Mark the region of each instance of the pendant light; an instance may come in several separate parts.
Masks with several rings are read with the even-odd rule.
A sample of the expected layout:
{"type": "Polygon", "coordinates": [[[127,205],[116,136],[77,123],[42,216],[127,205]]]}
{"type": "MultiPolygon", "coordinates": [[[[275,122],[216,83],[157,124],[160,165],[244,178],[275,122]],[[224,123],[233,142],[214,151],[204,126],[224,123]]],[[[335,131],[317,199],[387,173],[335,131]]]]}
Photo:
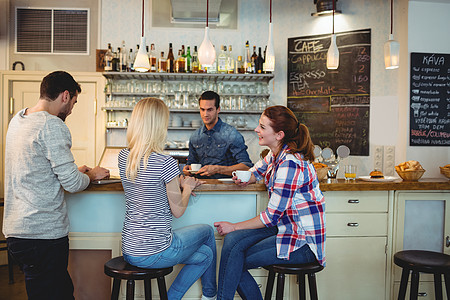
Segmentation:
{"type": "Polygon", "coordinates": [[[275,58],[273,40],[273,34],[272,13],[272,0],[270,0],[270,16],[269,31],[269,35],[267,44],[267,48],[265,56],[265,71],[269,72],[273,72],[275,67],[275,58]]]}
{"type": "Polygon", "coordinates": [[[333,3],[332,28],[331,42],[327,54],[327,69],[337,69],[339,65],[339,51],[336,42],[336,35],[334,32],[334,20],[335,4],[335,0],[333,0],[333,3]]]}
{"type": "Polygon", "coordinates": [[[136,58],[134,62],[134,70],[140,72],[148,72],[150,68],[150,65],[148,56],[146,52],[146,41],[144,35],[144,0],[142,2],[142,33],[139,50],[136,56],[136,58]]]}
{"type": "Polygon", "coordinates": [[[399,67],[399,58],[400,46],[398,42],[394,40],[393,35],[393,0],[391,0],[390,13],[390,31],[389,40],[385,43],[384,48],[384,52],[385,68],[388,69],[395,69],[399,67]]]}
{"type": "Polygon", "coordinates": [[[204,39],[199,48],[198,54],[198,58],[200,62],[200,64],[206,66],[210,66],[213,64],[216,57],[216,52],[213,45],[210,40],[209,37],[208,17],[209,4],[209,0],[207,0],[206,22],[205,32],[204,39]]]}

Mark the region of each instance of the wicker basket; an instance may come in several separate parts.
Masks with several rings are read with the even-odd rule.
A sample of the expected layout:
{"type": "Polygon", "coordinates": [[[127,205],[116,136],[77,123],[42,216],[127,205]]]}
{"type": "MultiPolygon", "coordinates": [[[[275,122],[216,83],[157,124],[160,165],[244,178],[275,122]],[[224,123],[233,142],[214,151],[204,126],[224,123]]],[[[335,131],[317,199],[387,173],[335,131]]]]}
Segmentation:
{"type": "Polygon", "coordinates": [[[410,170],[402,171],[396,170],[396,171],[401,178],[405,181],[417,181],[422,177],[425,172],[425,170],[410,170]]]}
{"type": "Polygon", "coordinates": [[[326,178],[327,177],[327,173],[329,169],[328,167],[325,167],[321,168],[317,168],[316,171],[319,182],[320,181],[326,178]]]}
{"type": "Polygon", "coordinates": [[[450,168],[448,168],[440,167],[440,170],[441,174],[442,174],[449,179],[450,179],[450,168]]]}

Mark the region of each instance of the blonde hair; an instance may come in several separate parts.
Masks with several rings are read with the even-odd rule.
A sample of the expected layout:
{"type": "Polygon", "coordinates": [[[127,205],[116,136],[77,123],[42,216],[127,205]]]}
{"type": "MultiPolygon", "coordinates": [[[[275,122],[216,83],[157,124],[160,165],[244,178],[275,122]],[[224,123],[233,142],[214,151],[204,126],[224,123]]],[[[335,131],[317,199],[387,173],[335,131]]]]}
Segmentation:
{"type": "Polygon", "coordinates": [[[129,180],[134,181],[137,175],[142,161],[145,169],[147,167],[148,159],[152,152],[161,153],[164,149],[167,133],[169,118],[169,110],[162,100],[155,98],[144,98],[138,102],[133,110],[127,132],[127,142],[129,150],[129,154],[126,167],[126,176],[129,180]]]}

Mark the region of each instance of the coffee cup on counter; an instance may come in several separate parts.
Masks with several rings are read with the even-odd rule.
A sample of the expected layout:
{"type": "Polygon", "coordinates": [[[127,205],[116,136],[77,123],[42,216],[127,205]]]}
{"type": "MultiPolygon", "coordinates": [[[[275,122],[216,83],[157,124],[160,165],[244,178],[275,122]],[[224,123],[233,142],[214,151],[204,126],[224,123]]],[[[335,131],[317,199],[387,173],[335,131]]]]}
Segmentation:
{"type": "Polygon", "coordinates": [[[196,172],[200,170],[199,169],[203,166],[200,164],[191,164],[191,170],[196,172]]]}
{"type": "Polygon", "coordinates": [[[236,170],[237,171],[233,171],[232,174],[233,176],[238,177],[236,178],[242,181],[240,182],[248,182],[250,180],[251,176],[252,173],[250,171],[236,170]]]}

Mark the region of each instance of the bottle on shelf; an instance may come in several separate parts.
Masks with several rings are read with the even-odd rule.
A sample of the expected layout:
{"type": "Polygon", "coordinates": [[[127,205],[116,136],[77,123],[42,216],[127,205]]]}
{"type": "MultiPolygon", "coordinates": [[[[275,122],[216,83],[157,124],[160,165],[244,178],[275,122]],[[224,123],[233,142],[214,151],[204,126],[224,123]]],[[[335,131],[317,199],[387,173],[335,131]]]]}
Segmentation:
{"type": "Polygon", "coordinates": [[[128,53],[127,62],[127,72],[130,72],[134,70],[133,66],[134,64],[134,56],[132,48],[130,48],[128,53]]]}
{"type": "Polygon", "coordinates": [[[226,46],[222,45],[221,46],[221,52],[219,53],[217,67],[217,72],[220,73],[227,73],[227,61],[226,46]]]}
{"type": "MultiPolygon", "coordinates": [[[[217,73],[217,63],[218,59],[216,56],[216,58],[211,66],[207,66],[206,69],[206,73],[210,73],[214,74],[217,73]]],[[[215,50],[215,45],[213,45],[213,46],[215,50]]]]}
{"type": "Polygon", "coordinates": [[[187,46],[187,50],[185,58],[185,64],[186,72],[191,73],[192,73],[192,58],[190,50],[190,46],[187,46]]]}
{"type": "MultiPolygon", "coordinates": [[[[118,72],[120,69],[120,65],[119,54],[117,52],[113,52],[112,67],[112,71],[118,72]]],[[[120,47],[119,50],[120,52],[120,47]]]]}
{"type": "Polygon", "coordinates": [[[256,51],[256,47],[254,44],[253,49],[253,53],[251,57],[251,73],[256,73],[256,62],[257,56],[256,51]]]}
{"type": "Polygon", "coordinates": [[[252,73],[251,60],[249,45],[249,41],[247,41],[245,45],[245,53],[244,66],[246,71],[244,72],[248,73],[252,73]]]}
{"type": "Polygon", "coordinates": [[[238,56],[238,60],[236,62],[236,73],[243,74],[245,73],[244,60],[243,62],[242,56],[238,56]]]}
{"type": "Polygon", "coordinates": [[[182,54],[182,50],[180,49],[178,52],[178,58],[176,60],[175,72],[178,73],[184,73],[185,71],[185,59],[182,54]]]}
{"type": "Polygon", "coordinates": [[[261,50],[262,50],[260,46],[258,49],[258,55],[256,59],[256,73],[260,74],[263,73],[263,66],[264,60],[262,56],[261,50]]]}
{"type": "Polygon", "coordinates": [[[126,48],[125,41],[122,41],[122,46],[123,47],[119,48],[119,53],[120,67],[120,71],[122,72],[126,72],[127,70],[127,53],[126,48]]]}
{"type": "Polygon", "coordinates": [[[112,66],[113,54],[112,50],[111,43],[108,43],[108,48],[105,54],[104,58],[105,62],[104,71],[112,71],[112,66]]]}
{"type": "Polygon", "coordinates": [[[167,60],[164,56],[164,52],[162,50],[158,63],[158,72],[167,72],[168,69],[167,64],[167,60]]]}
{"type": "Polygon", "coordinates": [[[192,55],[192,72],[195,73],[199,73],[200,71],[200,64],[198,58],[197,46],[194,46],[194,51],[192,55]]]}
{"type": "Polygon", "coordinates": [[[157,70],[157,59],[156,54],[155,45],[156,44],[152,43],[150,49],[149,56],[150,68],[150,72],[156,72],[157,70]]]}
{"type": "Polygon", "coordinates": [[[175,62],[174,57],[172,45],[172,43],[169,43],[169,52],[167,58],[167,72],[173,73],[174,71],[174,67],[175,62]]]}
{"type": "Polygon", "coordinates": [[[230,44],[228,48],[227,64],[227,73],[229,73],[230,74],[235,73],[235,63],[232,51],[232,47],[230,44]]]}

